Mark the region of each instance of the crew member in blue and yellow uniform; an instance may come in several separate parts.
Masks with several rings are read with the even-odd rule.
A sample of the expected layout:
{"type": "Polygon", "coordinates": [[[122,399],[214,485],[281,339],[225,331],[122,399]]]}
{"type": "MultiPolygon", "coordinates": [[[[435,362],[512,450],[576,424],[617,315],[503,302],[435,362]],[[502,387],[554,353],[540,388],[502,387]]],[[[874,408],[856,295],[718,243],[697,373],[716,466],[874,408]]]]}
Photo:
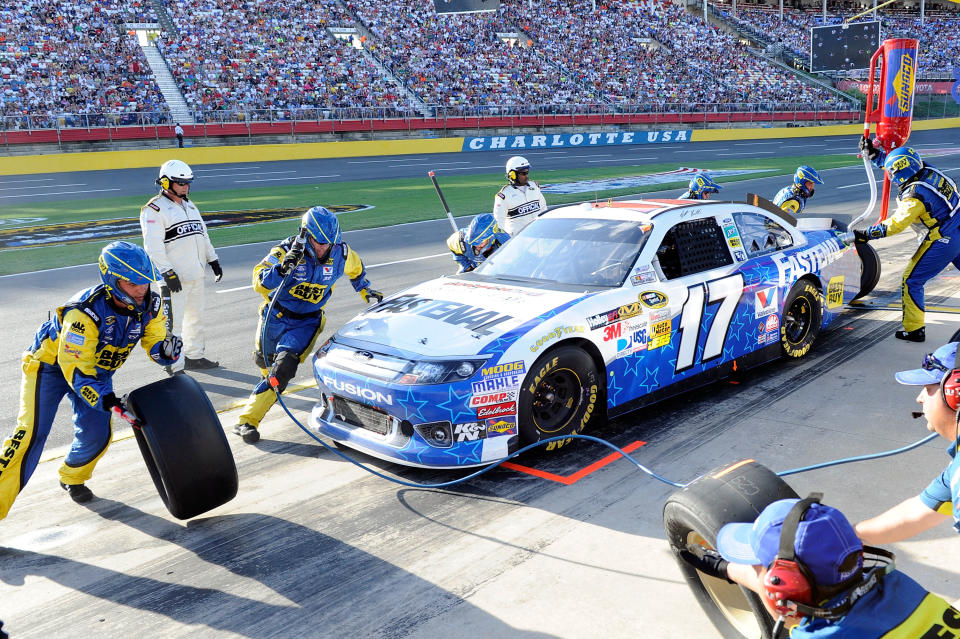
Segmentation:
{"type": "Polygon", "coordinates": [[[952,519],[955,530],[960,533],[960,457],[956,456],[960,440],[960,412],[947,402],[960,407],[960,376],[953,372],[957,364],[957,342],[951,342],[925,356],[921,368],[895,373],[895,379],[902,384],[923,387],[915,400],[922,405],[922,415],[927,421],[927,428],[950,442],[948,453],[951,459],[944,470],[918,495],[906,500],[875,517],[856,525],[858,535],[868,543],[883,544],[892,543],[907,539],[952,519]]]}
{"type": "Polygon", "coordinates": [[[807,165],[798,167],[793,180],[793,185],[785,187],[778,192],[773,200],[774,204],[792,215],[797,215],[803,212],[807,200],[815,194],[815,185],[824,183],[816,170],[807,165]]]}
{"type": "Polygon", "coordinates": [[[926,235],[910,260],[902,276],[902,329],[896,332],[896,338],[919,343],[925,341],[924,296],[924,285],[951,262],[960,269],[960,214],[960,195],[954,182],[943,173],[924,162],[914,149],[902,146],[886,154],[874,146],[870,138],[861,138],[861,147],[865,156],[886,170],[891,180],[898,188],[897,209],[890,217],[864,231],[854,230],[857,240],[863,242],[898,233],[916,223],[922,223],[927,229],[926,235]]]}
{"type": "Polygon", "coordinates": [[[819,495],[804,500],[786,499],[776,501],[765,507],[754,522],[727,523],[717,533],[716,550],[693,547],[680,551],[680,557],[704,574],[738,584],[756,593],[776,622],[772,637],[788,636],[782,630],[789,627],[789,639],[837,637],[848,639],[915,639],[923,637],[951,637],[960,622],[960,611],[895,568],[894,556],[887,551],[864,545],[847,519],[839,510],[819,503],[819,495]]]}
{"type": "Polygon", "coordinates": [[[719,193],[722,187],[710,178],[706,173],[695,177],[690,180],[687,191],[677,199],[686,200],[708,200],[711,193],[719,193]]]}
{"type": "Polygon", "coordinates": [[[337,217],[324,207],[317,206],[306,211],[302,218],[300,234],[288,238],[273,248],[265,258],[254,267],[253,286],[266,299],[261,305],[253,359],[263,376],[246,402],[233,431],[249,444],[259,441],[259,424],[277,398],[269,380],[276,379],[280,393],[294,376],[299,365],[310,353],[325,324],[323,309],[330,298],[337,280],[344,274],[350,278],[353,287],[368,304],[371,299],[382,301],[382,294],[371,288],[360,257],[343,241],[337,217]],[[266,317],[270,302],[276,297],[271,316],[266,317]]]}
{"type": "Polygon", "coordinates": [[[167,367],[178,359],[182,343],[178,337],[167,333],[161,298],[150,290],[150,284],[161,278],[142,247],[125,242],[113,242],[103,249],[99,258],[102,284],[79,292],[38,329],[32,345],[23,355],[20,406],[16,430],[0,450],[0,518],[5,517],[17,496],[34,472],[61,400],[67,395],[73,408],[75,438],[60,468],[60,484],[77,503],[89,501],[94,493],[85,485],[112,440],[110,409],[127,410],[114,392],[112,378],[139,341],[156,364],[167,367]]]}
{"type": "Polygon", "coordinates": [[[458,273],[468,272],[473,270],[489,257],[496,250],[511,237],[499,228],[492,214],[486,213],[475,217],[467,228],[461,228],[450,236],[447,240],[447,245],[459,267],[458,273]]]}

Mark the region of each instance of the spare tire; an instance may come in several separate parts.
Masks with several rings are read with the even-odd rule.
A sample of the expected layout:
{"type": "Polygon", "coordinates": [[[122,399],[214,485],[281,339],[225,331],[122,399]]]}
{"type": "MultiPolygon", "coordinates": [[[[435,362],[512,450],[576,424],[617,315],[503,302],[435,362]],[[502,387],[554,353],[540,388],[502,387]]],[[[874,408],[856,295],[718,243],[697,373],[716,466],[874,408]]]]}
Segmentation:
{"type": "Polygon", "coordinates": [[[770,638],[774,621],[767,612],[758,595],[739,586],[703,574],[679,558],[678,553],[692,543],[715,548],[717,533],[723,525],[732,522],[753,522],[766,506],[777,500],[798,497],[794,490],[769,469],[751,460],[748,460],[716,469],[692,482],[669,497],[664,507],[663,515],[667,538],[681,570],[696,599],[714,625],[725,638],[770,638]]]}
{"type": "Polygon", "coordinates": [[[860,288],[858,294],[852,299],[856,300],[872,292],[877,285],[881,275],[881,264],[879,256],[875,249],[868,242],[856,242],[855,246],[862,265],[860,280],[860,288]]]}
{"type": "Polygon", "coordinates": [[[238,475],[233,456],[217,414],[202,388],[193,378],[186,375],[176,375],[136,389],[127,396],[127,406],[143,424],[134,430],[137,441],[151,477],[165,505],[173,516],[179,519],[187,519],[206,512],[233,499],[238,492],[238,475]]]}

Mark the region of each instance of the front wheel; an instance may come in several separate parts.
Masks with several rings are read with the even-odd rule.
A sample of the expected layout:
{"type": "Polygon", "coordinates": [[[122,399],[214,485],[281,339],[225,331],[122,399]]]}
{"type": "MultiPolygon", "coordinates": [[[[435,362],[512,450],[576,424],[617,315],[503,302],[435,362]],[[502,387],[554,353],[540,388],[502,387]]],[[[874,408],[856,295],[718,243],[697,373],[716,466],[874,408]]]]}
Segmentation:
{"type": "MultiPolygon", "coordinates": [[[[601,383],[594,360],[582,349],[572,346],[560,346],[541,356],[530,369],[521,388],[518,401],[519,433],[522,444],[526,445],[549,438],[580,433],[587,425],[600,421],[601,408],[598,404],[602,395],[601,383]]],[[[547,446],[547,450],[555,450],[572,440],[567,439],[551,442],[547,446]]]]}
{"type": "Polygon", "coordinates": [[[788,295],[784,304],[781,320],[781,346],[782,352],[786,357],[799,358],[805,356],[809,351],[820,332],[822,321],[822,304],[819,290],[813,284],[806,280],[801,280],[795,284],[788,295]]]}

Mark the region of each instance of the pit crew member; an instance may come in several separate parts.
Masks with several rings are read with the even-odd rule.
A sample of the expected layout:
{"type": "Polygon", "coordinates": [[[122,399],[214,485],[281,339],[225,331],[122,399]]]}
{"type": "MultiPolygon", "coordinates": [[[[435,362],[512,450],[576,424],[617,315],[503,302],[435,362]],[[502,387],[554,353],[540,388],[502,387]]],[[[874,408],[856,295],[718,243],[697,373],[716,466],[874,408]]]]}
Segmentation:
{"type": "Polygon", "coordinates": [[[773,637],[782,636],[779,631],[784,625],[793,626],[788,634],[791,639],[811,637],[849,637],[854,638],[948,636],[936,634],[937,629],[943,629],[944,619],[958,619],[960,613],[943,599],[928,592],[916,582],[895,568],[892,554],[863,544],[847,519],[840,511],[819,503],[819,495],[804,500],[790,499],[775,501],[764,509],[753,523],[729,523],[719,530],[716,551],[696,548],[679,552],[682,558],[705,574],[737,583],[757,593],[774,619],[779,619],[773,637]]]}
{"type": "Polygon", "coordinates": [[[495,197],[493,215],[499,227],[509,235],[514,235],[547,209],[545,198],[538,184],[529,179],[530,165],[526,159],[520,156],[513,156],[506,163],[506,176],[509,182],[506,186],[502,187],[495,197]]]}
{"type": "Polygon", "coordinates": [[[920,495],[908,499],[879,515],[856,525],[857,534],[867,543],[886,544],[910,538],[952,518],[954,528],[960,533],[960,460],[957,456],[957,448],[960,440],[960,412],[955,408],[960,400],[960,372],[955,370],[958,343],[954,342],[942,346],[932,353],[925,356],[921,368],[896,373],[895,378],[900,384],[922,386],[916,401],[922,405],[922,415],[927,421],[927,429],[938,434],[949,442],[948,454],[952,458],[942,473],[934,479],[920,495]]]}
{"type": "Polygon", "coordinates": [[[719,193],[722,187],[710,178],[707,174],[697,176],[690,180],[687,191],[677,199],[686,200],[708,200],[711,193],[719,193]]]}
{"type": "Polygon", "coordinates": [[[926,228],[926,234],[904,271],[902,278],[902,329],[896,332],[896,338],[919,343],[925,341],[924,290],[925,284],[951,263],[960,268],[960,214],[960,196],[955,182],[938,170],[924,162],[916,151],[910,147],[900,147],[886,154],[874,146],[870,138],[860,138],[864,155],[885,169],[892,182],[898,186],[897,209],[890,217],[864,231],[854,230],[859,242],[896,234],[918,222],[926,228]]]}
{"type": "Polygon", "coordinates": [[[459,229],[447,239],[447,245],[459,267],[458,273],[468,272],[473,270],[511,237],[500,229],[493,216],[488,213],[476,216],[468,227],[459,229]]]}
{"type": "Polygon", "coordinates": [[[61,400],[67,395],[73,408],[74,440],[59,470],[60,485],[76,503],[92,500],[94,493],[85,485],[112,440],[111,409],[126,411],[123,401],[114,394],[112,379],[139,341],[155,363],[166,366],[174,363],[180,355],[181,340],[167,331],[161,299],[149,286],[160,277],[143,248],[126,242],[113,242],[102,250],[98,260],[102,283],[77,293],[37,330],[32,346],[23,355],[20,406],[16,430],[0,449],[0,519],[4,518],[35,470],[61,400]]]}
{"type": "Polygon", "coordinates": [[[775,196],[774,203],[782,209],[793,215],[797,215],[803,212],[807,200],[813,196],[815,191],[815,185],[824,183],[816,170],[809,166],[799,166],[794,174],[793,185],[782,188],[775,196]]]}
{"type": "Polygon", "coordinates": [[[203,370],[217,368],[220,363],[204,358],[205,346],[203,319],[204,295],[204,269],[209,264],[218,283],[223,275],[217,254],[209,239],[207,228],[197,207],[189,198],[193,172],[187,164],[179,160],[169,160],[161,166],[156,182],[161,188],[160,193],[149,200],[141,209],[140,223],[145,249],[163,277],[161,293],[165,303],[169,330],[176,331],[182,326],[183,358],[166,372],[173,374],[186,370],[203,370]]]}
{"type": "Polygon", "coordinates": [[[346,273],[353,287],[368,304],[371,300],[382,301],[382,294],[371,288],[360,258],[342,239],[338,218],[323,206],[315,206],[304,213],[301,223],[300,236],[289,237],[273,248],[264,259],[253,268],[253,288],[264,296],[255,341],[254,360],[263,377],[252,391],[232,431],[251,444],[260,440],[258,425],[277,399],[270,380],[276,381],[278,391],[282,392],[294,376],[299,365],[310,353],[325,324],[324,308],[330,298],[337,280],[346,273]],[[275,297],[272,313],[268,319],[267,310],[275,297]]]}

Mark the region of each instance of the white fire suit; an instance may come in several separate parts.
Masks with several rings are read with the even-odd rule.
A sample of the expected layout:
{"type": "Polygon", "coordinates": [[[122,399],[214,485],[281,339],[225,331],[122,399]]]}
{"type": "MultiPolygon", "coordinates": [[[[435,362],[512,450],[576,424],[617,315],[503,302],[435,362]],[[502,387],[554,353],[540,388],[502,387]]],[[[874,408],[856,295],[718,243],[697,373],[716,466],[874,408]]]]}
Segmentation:
{"type": "Polygon", "coordinates": [[[526,186],[505,185],[496,195],[494,204],[493,215],[499,227],[512,236],[521,230],[539,215],[547,210],[546,202],[538,184],[531,180],[526,186]]]}
{"type": "Polygon", "coordinates": [[[179,205],[162,193],[150,199],[141,210],[140,221],[145,249],[159,272],[163,273],[171,269],[176,273],[182,284],[182,291],[171,296],[170,308],[166,309],[171,331],[181,336],[183,341],[183,355],[172,368],[177,371],[184,366],[185,358],[198,359],[203,357],[205,346],[204,332],[202,319],[204,304],[204,270],[209,263],[219,259],[209,239],[207,228],[196,205],[185,198],[179,205]]]}

